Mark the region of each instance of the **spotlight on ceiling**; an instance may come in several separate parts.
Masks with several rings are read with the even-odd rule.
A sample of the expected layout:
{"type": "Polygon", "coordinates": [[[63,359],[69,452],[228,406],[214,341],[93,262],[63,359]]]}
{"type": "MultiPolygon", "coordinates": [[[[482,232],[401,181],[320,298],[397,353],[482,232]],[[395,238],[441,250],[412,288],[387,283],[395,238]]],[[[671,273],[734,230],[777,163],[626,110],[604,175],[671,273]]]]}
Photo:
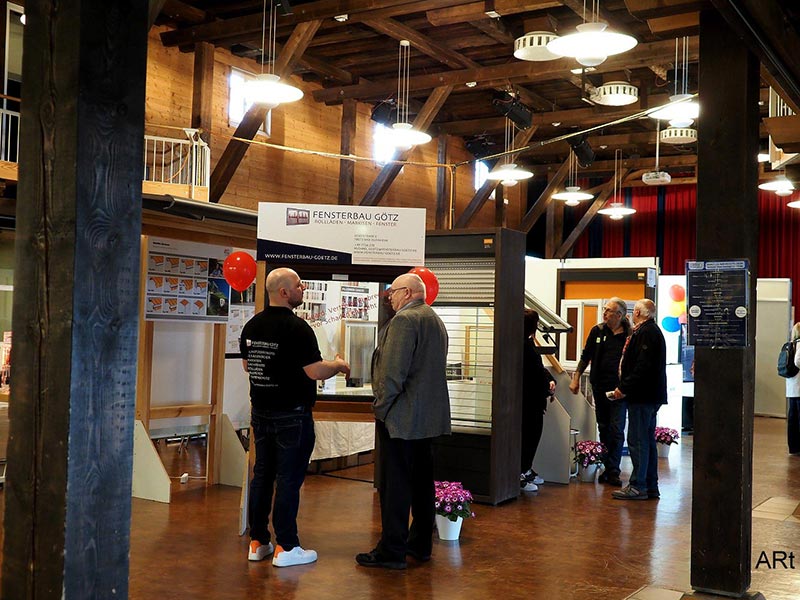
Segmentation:
{"type": "Polygon", "coordinates": [[[520,129],[528,129],[531,125],[533,111],[509,93],[502,91],[493,93],[492,105],[497,112],[510,120],[520,129]]]}
{"type": "Polygon", "coordinates": [[[587,140],[587,134],[581,135],[567,140],[574,152],[579,165],[584,168],[590,167],[595,158],[595,154],[587,140]]]}
{"type": "Polygon", "coordinates": [[[388,127],[391,127],[397,120],[397,107],[394,100],[388,100],[375,105],[371,113],[371,119],[376,122],[388,127]]]}

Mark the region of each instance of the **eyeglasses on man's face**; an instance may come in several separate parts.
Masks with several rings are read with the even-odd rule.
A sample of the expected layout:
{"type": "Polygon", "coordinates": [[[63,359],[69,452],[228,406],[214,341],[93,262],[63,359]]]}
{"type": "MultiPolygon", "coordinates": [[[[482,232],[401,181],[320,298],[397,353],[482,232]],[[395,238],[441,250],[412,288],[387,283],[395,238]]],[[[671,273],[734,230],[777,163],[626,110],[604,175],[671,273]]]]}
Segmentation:
{"type": "Polygon", "coordinates": [[[622,315],[622,312],[614,308],[604,307],[603,312],[604,313],[614,313],[622,315]]]}
{"type": "Polygon", "coordinates": [[[395,292],[410,289],[407,287],[401,287],[397,288],[390,288],[385,291],[387,297],[391,297],[395,292]]]}

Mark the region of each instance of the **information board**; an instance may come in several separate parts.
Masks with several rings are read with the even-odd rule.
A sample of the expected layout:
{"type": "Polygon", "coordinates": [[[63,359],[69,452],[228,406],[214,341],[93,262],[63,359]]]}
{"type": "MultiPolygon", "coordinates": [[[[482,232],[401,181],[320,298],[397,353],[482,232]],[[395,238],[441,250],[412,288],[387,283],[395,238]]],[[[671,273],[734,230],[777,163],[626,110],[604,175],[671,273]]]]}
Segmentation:
{"type": "Polygon", "coordinates": [[[730,347],[746,347],[748,343],[748,317],[750,310],[749,274],[749,260],[686,261],[687,287],[687,303],[688,341],[690,345],[719,348],[730,347]]]}
{"type": "Polygon", "coordinates": [[[324,263],[331,266],[346,265],[416,266],[424,264],[425,253],[426,209],[406,208],[301,204],[261,202],[259,206],[257,259],[280,264],[324,263]]]}

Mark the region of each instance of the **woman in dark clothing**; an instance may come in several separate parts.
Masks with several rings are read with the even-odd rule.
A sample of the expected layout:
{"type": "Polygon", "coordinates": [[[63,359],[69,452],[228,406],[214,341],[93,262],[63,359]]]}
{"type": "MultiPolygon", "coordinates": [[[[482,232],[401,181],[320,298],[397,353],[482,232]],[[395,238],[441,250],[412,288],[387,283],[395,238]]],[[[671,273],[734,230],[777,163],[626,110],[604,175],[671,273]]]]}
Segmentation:
{"type": "Polygon", "coordinates": [[[555,388],[555,381],[544,365],[541,357],[536,348],[534,339],[540,315],[534,310],[526,310],[524,316],[523,386],[520,484],[522,491],[536,491],[543,481],[532,468],[532,463],[541,438],[544,414],[546,410],[548,397],[552,402],[555,388]]]}

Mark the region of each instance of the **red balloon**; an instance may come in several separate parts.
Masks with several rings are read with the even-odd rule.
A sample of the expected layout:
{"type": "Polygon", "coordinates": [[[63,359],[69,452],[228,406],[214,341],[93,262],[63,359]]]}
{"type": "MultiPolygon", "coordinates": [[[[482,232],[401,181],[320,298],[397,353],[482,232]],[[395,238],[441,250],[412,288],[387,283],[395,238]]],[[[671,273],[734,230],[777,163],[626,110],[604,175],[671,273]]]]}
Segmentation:
{"type": "Polygon", "coordinates": [[[424,281],[426,288],[426,293],[425,302],[430,306],[435,300],[439,291],[439,283],[437,278],[433,272],[424,267],[414,267],[409,272],[417,275],[424,281]]]}
{"type": "Polygon", "coordinates": [[[669,295],[672,300],[676,302],[682,302],[685,298],[685,287],[679,284],[675,284],[670,287],[669,291],[669,295]]]}
{"type": "Polygon", "coordinates": [[[225,279],[233,289],[239,292],[246,290],[253,282],[256,276],[257,265],[255,260],[249,253],[240,251],[231,254],[226,258],[223,264],[223,273],[225,279]]]}

